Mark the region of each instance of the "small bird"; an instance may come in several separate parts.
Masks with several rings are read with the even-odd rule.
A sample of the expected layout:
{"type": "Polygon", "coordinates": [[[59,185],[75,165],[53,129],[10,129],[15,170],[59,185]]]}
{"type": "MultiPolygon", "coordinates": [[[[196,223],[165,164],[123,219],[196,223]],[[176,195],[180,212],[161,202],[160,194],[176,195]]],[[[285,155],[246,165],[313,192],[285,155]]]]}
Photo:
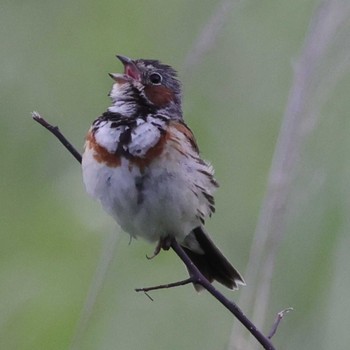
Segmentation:
{"type": "Polygon", "coordinates": [[[213,193],[218,186],[212,166],[201,158],[197,144],[192,132],[183,120],[181,88],[175,69],[156,60],[144,59],[134,60],[124,56],[116,55],[124,66],[124,74],[109,73],[114,83],[109,95],[113,104],[101,116],[94,121],[87,135],[82,160],[82,169],[84,184],[89,195],[101,202],[103,207],[132,238],[141,237],[151,242],[157,242],[153,257],[157,255],[161,249],[169,250],[172,238],[177,240],[192,261],[206,278],[211,282],[215,280],[231,289],[236,289],[245,283],[239,272],[235,269],[214,244],[204,229],[205,220],[215,211],[213,193]]]}

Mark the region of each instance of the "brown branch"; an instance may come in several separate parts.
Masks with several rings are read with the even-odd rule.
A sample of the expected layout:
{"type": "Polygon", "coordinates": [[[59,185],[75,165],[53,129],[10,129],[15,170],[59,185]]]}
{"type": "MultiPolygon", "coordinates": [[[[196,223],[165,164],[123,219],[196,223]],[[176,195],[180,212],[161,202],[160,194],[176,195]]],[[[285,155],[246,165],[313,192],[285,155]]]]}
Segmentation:
{"type": "Polygon", "coordinates": [[[182,286],[192,283],[195,283],[195,281],[191,276],[190,278],[183,280],[171,283],[154,286],[150,287],[136,288],[135,291],[138,292],[142,292],[147,293],[150,291],[152,291],[162,289],[166,289],[175,287],[182,286]]]}
{"type": "Polygon", "coordinates": [[[261,344],[264,349],[274,350],[275,349],[273,345],[268,338],[263,335],[255,326],[243,313],[239,307],[232,301],[228,299],[220,292],[207,280],[193,263],[178,243],[173,239],[171,247],[184,263],[189,271],[194,283],[199,284],[205,289],[234,315],[247,329],[257,340],[261,344]]]}
{"type": "Polygon", "coordinates": [[[56,136],[56,137],[73,156],[80,164],[82,161],[82,157],[81,155],[76,149],[64,136],[60,131],[58,127],[59,126],[54,126],[50,124],[43,118],[41,116],[38,112],[34,111],[32,113],[32,118],[53,134],[56,136]]]}
{"type": "MultiPolygon", "coordinates": [[[[142,291],[146,293],[151,290],[167,288],[183,285],[191,283],[198,284],[208,291],[209,293],[232,313],[248,330],[266,350],[275,350],[275,348],[269,339],[260,332],[251,321],[247,318],[236,304],[228,299],[211,284],[203,275],[193,263],[175,239],[172,238],[171,247],[187,267],[191,277],[185,280],[160,286],[139,289],[136,291],[142,291]]],[[[40,116],[38,112],[33,112],[32,115],[33,119],[56,136],[59,140],[80,164],[82,159],[80,154],[70,142],[66,139],[57,126],[53,126],[40,116]]],[[[280,320],[275,328],[277,329],[280,320]]]]}

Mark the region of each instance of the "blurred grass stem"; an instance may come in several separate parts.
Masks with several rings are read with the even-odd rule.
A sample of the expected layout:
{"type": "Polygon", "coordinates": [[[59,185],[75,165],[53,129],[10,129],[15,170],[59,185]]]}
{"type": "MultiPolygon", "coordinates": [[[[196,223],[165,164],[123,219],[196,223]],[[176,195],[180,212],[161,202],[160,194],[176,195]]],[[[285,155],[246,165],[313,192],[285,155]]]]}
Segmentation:
{"type": "MultiPolygon", "coordinates": [[[[316,89],[320,95],[325,95],[325,91],[329,92],[328,87],[319,83],[319,66],[341,25],[346,19],[349,12],[349,2],[338,0],[322,1],[316,9],[312,17],[300,56],[294,68],[294,76],[280,130],[270,170],[266,192],[261,209],[252,245],[247,269],[245,276],[247,287],[241,297],[240,304],[243,309],[251,310],[253,323],[262,328],[265,322],[269,303],[271,284],[276,258],[281,241],[286,232],[287,207],[289,196],[298,167],[302,148],[309,135],[314,131],[320,108],[311,108],[316,89]]],[[[233,326],[229,349],[247,350],[255,348],[254,343],[250,343],[240,327],[233,326]]]]}

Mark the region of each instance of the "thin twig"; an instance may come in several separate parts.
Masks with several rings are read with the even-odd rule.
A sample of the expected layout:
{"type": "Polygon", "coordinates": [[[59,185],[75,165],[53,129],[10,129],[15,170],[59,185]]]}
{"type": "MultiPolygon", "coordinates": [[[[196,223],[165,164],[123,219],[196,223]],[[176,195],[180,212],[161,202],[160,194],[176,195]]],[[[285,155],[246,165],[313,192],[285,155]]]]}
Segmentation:
{"type": "MultiPolygon", "coordinates": [[[[275,349],[270,340],[259,331],[251,321],[247,318],[236,304],[228,299],[211,284],[203,275],[193,263],[175,239],[172,238],[171,247],[184,263],[189,271],[191,277],[186,280],[170,284],[167,286],[178,286],[190,283],[199,284],[224,306],[239,320],[266,350],[275,350],[275,349]]],[[[82,158],[70,142],[63,136],[58,127],[52,126],[36,112],[32,112],[33,119],[44,127],[57,137],[60,141],[80,164],[82,158]]],[[[147,296],[147,291],[154,289],[166,288],[168,287],[159,286],[155,287],[145,288],[143,290],[147,296]]]]}
{"type": "Polygon", "coordinates": [[[187,279],[171,283],[154,286],[150,287],[136,288],[135,291],[138,292],[143,292],[148,293],[146,292],[162,289],[167,289],[186,285],[195,282],[193,278],[189,278],[187,279]]]}
{"type": "Polygon", "coordinates": [[[270,339],[274,336],[280,323],[284,317],[287,313],[293,310],[293,309],[294,308],[290,307],[278,312],[273,325],[269,334],[268,337],[270,339]]]}
{"type": "Polygon", "coordinates": [[[193,263],[174,238],[172,241],[171,247],[184,263],[189,271],[192,279],[197,282],[194,282],[200,285],[204,288],[217,300],[231,312],[247,329],[257,340],[263,347],[265,349],[273,350],[275,349],[273,345],[268,338],[263,335],[255,326],[243,313],[239,307],[232,301],[228,299],[211,284],[203,275],[193,263]]]}
{"type": "Polygon", "coordinates": [[[34,111],[32,113],[32,118],[57,137],[58,139],[64,146],[73,156],[80,164],[82,161],[82,157],[81,155],[76,149],[65,137],[60,131],[58,127],[59,126],[54,126],[50,124],[43,118],[41,116],[38,112],[34,111]]]}

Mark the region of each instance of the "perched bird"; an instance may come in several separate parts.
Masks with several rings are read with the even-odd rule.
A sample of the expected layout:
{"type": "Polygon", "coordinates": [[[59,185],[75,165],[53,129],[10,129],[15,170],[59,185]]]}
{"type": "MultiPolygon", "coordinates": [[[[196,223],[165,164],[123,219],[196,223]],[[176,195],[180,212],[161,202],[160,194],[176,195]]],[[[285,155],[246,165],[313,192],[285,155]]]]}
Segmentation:
{"type": "Polygon", "coordinates": [[[141,237],[151,242],[157,242],[154,257],[162,249],[170,249],[171,239],[175,239],[183,248],[195,265],[210,282],[216,280],[231,289],[236,289],[239,284],[244,285],[243,278],[214,244],[204,229],[205,220],[215,211],[213,193],[219,185],[214,178],[212,166],[201,158],[197,144],[192,132],[183,120],[181,101],[181,87],[175,69],[156,60],[140,59],[134,60],[127,57],[117,55],[124,66],[124,74],[110,74],[114,83],[109,95],[113,104],[98,118],[94,121],[87,135],[82,161],[83,178],[87,192],[101,203],[106,212],[114,218],[124,231],[130,234],[132,238],[141,237]]]}

